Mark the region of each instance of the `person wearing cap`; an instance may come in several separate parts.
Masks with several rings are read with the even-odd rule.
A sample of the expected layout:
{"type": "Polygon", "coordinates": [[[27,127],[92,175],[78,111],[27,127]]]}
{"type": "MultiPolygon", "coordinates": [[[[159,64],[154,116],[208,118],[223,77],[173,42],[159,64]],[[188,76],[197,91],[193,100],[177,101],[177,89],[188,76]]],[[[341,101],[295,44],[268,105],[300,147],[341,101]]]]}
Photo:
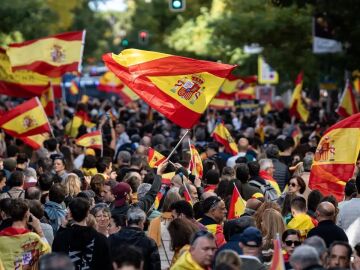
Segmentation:
{"type": "Polygon", "coordinates": [[[143,210],[147,214],[155,200],[156,196],[160,189],[161,185],[161,175],[164,171],[168,163],[164,162],[158,166],[157,170],[157,174],[155,177],[151,188],[146,194],[143,198],[139,199],[137,203],[132,203],[131,201],[132,195],[132,191],[130,185],[126,183],[122,182],[118,183],[115,187],[112,188],[112,192],[115,198],[114,204],[114,208],[112,210],[112,215],[122,216],[126,216],[126,214],[131,205],[136,206],[143,210]]]}
{"type": "Polygon", "coordinates": [[[239,243],[241,249],[242,249],[243,253],[240,257],[242,261],[242,269],[260,270],[264,270],[266,269],[265,265],[261,262],[259,258],[261,254],[262,240],[262,236],[260,230],[254,227],[247,227],[240,236],[239,243]]]}

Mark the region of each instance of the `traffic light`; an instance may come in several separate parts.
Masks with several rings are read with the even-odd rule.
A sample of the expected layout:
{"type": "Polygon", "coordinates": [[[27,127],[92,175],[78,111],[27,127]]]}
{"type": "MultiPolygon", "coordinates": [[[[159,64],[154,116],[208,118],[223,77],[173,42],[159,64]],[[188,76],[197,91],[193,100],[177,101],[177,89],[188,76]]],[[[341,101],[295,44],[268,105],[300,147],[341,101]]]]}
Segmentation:
{"type": "Polygon", "coordinates": [[[126,38],[125,38],[121,40],[121,46],[123,47],[127,47],[129,44],[129,40],[126,38]]]}
{"type": "Polygon", "coordinates": [[[175,12],[181,12],[185,10],[186,6],[186,0],[169,0],[169,7],[170,11],[175,12]]]}
{"type": "Polygon", "coordinates": [[[143,31],[139,31],[138,36],[138,43],[141,45],[147,45],[149,42],[149,33],[145,30],[141,30],[143,31]]]}

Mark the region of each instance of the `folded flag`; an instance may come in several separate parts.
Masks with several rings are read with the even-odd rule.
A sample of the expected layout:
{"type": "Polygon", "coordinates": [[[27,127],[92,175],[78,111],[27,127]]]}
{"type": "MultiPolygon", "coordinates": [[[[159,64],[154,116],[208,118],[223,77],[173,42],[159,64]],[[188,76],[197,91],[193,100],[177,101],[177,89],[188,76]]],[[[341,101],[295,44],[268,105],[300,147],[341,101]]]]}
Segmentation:
{"type": "Polygon", "coordinates": [[[150,147],[149,146],[148,153],[148,163],[151,168],[157,168],[161,163],[165,161],[166,157],[162,155],[162,154],[150,147]]]}
{"type": "Polygon", "coordinates": [[[51,134],[51,127],[49,123],[48,119],[42,105],[37,97],[35,97],[17,106],[8,112],[2,115],[0,119],[0,128],[1,128],[10,135],[11,135],[17,138],[27,136],[34,135],[47,132],[51,134]]]}
{"type": "Polygon", "coordinates": [[[347,80],[345,88],[343,93],[338,107],[336,111],[339,115],[345,118],[359,112],[358,106],[356,100],[351,83],[347,80]]]}
{"type": "Polygon", "coordinates": [[[42,95],[40,97],[40,101],[47,115],[51,117],[54,116],[55,110],[55,101],[54,92],[51,86],[48,90],[44,91],[42,95]]]}
{"type": "Polygon", "coordinates": [[[84,41],[85,39],[85,31],[80,31],[78,32],[72,32],[64,33],[42,38],[23,42],[10,44],[7,53],[9,57],[13,71],[26,69],[32,71],[51,77],[59,77],[63,75],[67,72],[80,72],[84,41]]]}
{"type": "Polygon", "coordinates": [[[329,128],[323,135],[316,149],[309,179],[309,186],[312,190],[317,189],[322,192],[324,196],[331,195],[335,196],[338,201],[342,201],[344,194],[344,188],[347,181],[353,177],[360,148],[360,140],[356,139],[360,137],[360,113],[357,113],[337,123],[329,128]]]}
{"type": "Polygon", "coordinates": [[[95,131],[90,133],[88,133],[80,137],[76,140],[76,144],[87,148],[98,149],[102,149],[103,145],[102,134],[100,130],[95,131]]]}
{"type": "Polygon", "coordinates": [[[43,142],[49,138],[49,133],[41,133],[43,134],[38,134],[30,136],[22,137],[19,138],[23,141],[23,142],[31,147],[35,150],[37,150],[43,147],[43,142]]]}
{"type": "Polygon", "coordinates": [[[212,134],[212,137],[217,141],[223,145],[225,146],[225,151],[233,155],[237,155],[239,151],[236,143],[232,137],[230,133],[223,123],[219,123],[215,128],[212,134]]]}
{"type": "Polygon", "coordinates": [[[240,217],[245,211],[246,205],[245,207],[245,203],[240,194],[235,184],[234,185],[233,191],[229,207],[228,217],[228,221],[229,220],[240,217]]]}
{"type": "Polygon", "coordinates": [[[198,152],[195,146],[189,142],[190,148],[190,152],[191,158],[189,164],[189,169],[191,172],[191,174],[198,178],[202,178],[203,174],[203,166],[201,157],[198,152]]]}
{"type": "Polygon", "coordinates": [[[155,52],[132,49],[123,50],[119,55],[109,53],[104,55],[103,59],[107,67],[125,84],[137,94],[143,100],[153,108],[178,125],[184,128],[191,128],[198,120],[220,88],[226,78],[235,66],[177,56],[155,52]]]}
{"type": "Polygon", "coordinates": [[[290,106],[290,114],[301,120],[305,122],[307,122],[307,121],[309,117],[309,112],[304,105],[302,98],[303,77],[303,72],[300,72],[295,83],[295,88],[291,99],[290,106]]]}

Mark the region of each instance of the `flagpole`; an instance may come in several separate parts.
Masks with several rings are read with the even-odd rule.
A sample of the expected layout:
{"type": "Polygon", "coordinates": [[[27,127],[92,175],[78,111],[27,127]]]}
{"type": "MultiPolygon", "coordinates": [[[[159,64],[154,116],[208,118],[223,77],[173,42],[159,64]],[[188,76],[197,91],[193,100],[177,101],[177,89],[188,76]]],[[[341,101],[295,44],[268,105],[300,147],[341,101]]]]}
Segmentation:
{"type": "Polygon", "coordinates": [[[192,160],[192,156],[191,145],[191,141],[189,137],[188,141],[189,145],[190,157],[190,159],[188,167],[188,171],[190,171],[190,167],[192,160]]]}
{"type": "Polygon", "coordinates": [[[165,162],[169,160],[170,158],[174,153],[177,148],[178,148],[180,144],[188,133],[189,133],[190,130],[188,128],[185,133],[181,138],[177,144],[173,149],[166,159],[165,162]]]}

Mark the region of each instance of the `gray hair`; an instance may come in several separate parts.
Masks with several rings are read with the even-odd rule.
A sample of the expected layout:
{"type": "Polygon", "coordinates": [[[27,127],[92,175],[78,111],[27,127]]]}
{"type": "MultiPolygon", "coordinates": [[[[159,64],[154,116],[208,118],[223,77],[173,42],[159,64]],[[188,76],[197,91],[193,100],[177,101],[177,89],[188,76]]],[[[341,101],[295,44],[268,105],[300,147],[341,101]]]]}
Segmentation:
{"type": "Polygon", "coordinates": [[[127,151],[123,150],[125,151],[120,151],[118,155],[118,159],[117,157],[118,161],[120,158],[123,162],[124,163],[130,163],[131,158],[131,154],[127,151]]]}
{"type": "Polygon", "coordinates": [[[315,248],[307,245],[304,245],[297,247],[294,251],[290,259],[290,263],[293,268],[298,269],[304,269],[314,265],[320,265],[320,261],[318,253],[315,248]]]}
{"type": "Polygon", "coordinates": [[[303,159],[303,167],[305,172],[310,172],[313,161],[313,157],[314,156],[310,155],[307,154],[303,159]]]}
{"type": "Polygon", "coordinates": [[[134,224],[138,225],[141,222],[146,220],[146,216],[145,212],[141,209],[137,207],[130,207],[127,212],[127,219],[128,225],[134,224]]]}
{"type": "Polygon", "coordinates": [[[261,159],[260,161],[259,159],[260,170],[264,170],[268,169],[268,168],[273,166],[273,163],[271,159],[261,159]]]}
{"type": "Polygon", "coordinates": [[[318,236],[313,236],[308,238],[302,243],[305,245],[313,247],[317,252],[320,258],[324,255],[323,254],[327,252],[327,249],[325,241],[320,237],[318,236]]]}
{"type": "Polygon", "coordinates": [[[59,269],[66,270],[75,270],[75,268],[72,262],[68,256],[64,254],[60,253],[53,252],[53,253],[46,254],[40,257],[39,264],[39,270],[55,270],[59,269]]]}
{"type": "Polygon", "coordinates": [[[137,190],[137,194],[138,200],[141,200],[147,193],[151,188],[151,184],[147,183],[144,183],[140,184],[137,190]]]}

